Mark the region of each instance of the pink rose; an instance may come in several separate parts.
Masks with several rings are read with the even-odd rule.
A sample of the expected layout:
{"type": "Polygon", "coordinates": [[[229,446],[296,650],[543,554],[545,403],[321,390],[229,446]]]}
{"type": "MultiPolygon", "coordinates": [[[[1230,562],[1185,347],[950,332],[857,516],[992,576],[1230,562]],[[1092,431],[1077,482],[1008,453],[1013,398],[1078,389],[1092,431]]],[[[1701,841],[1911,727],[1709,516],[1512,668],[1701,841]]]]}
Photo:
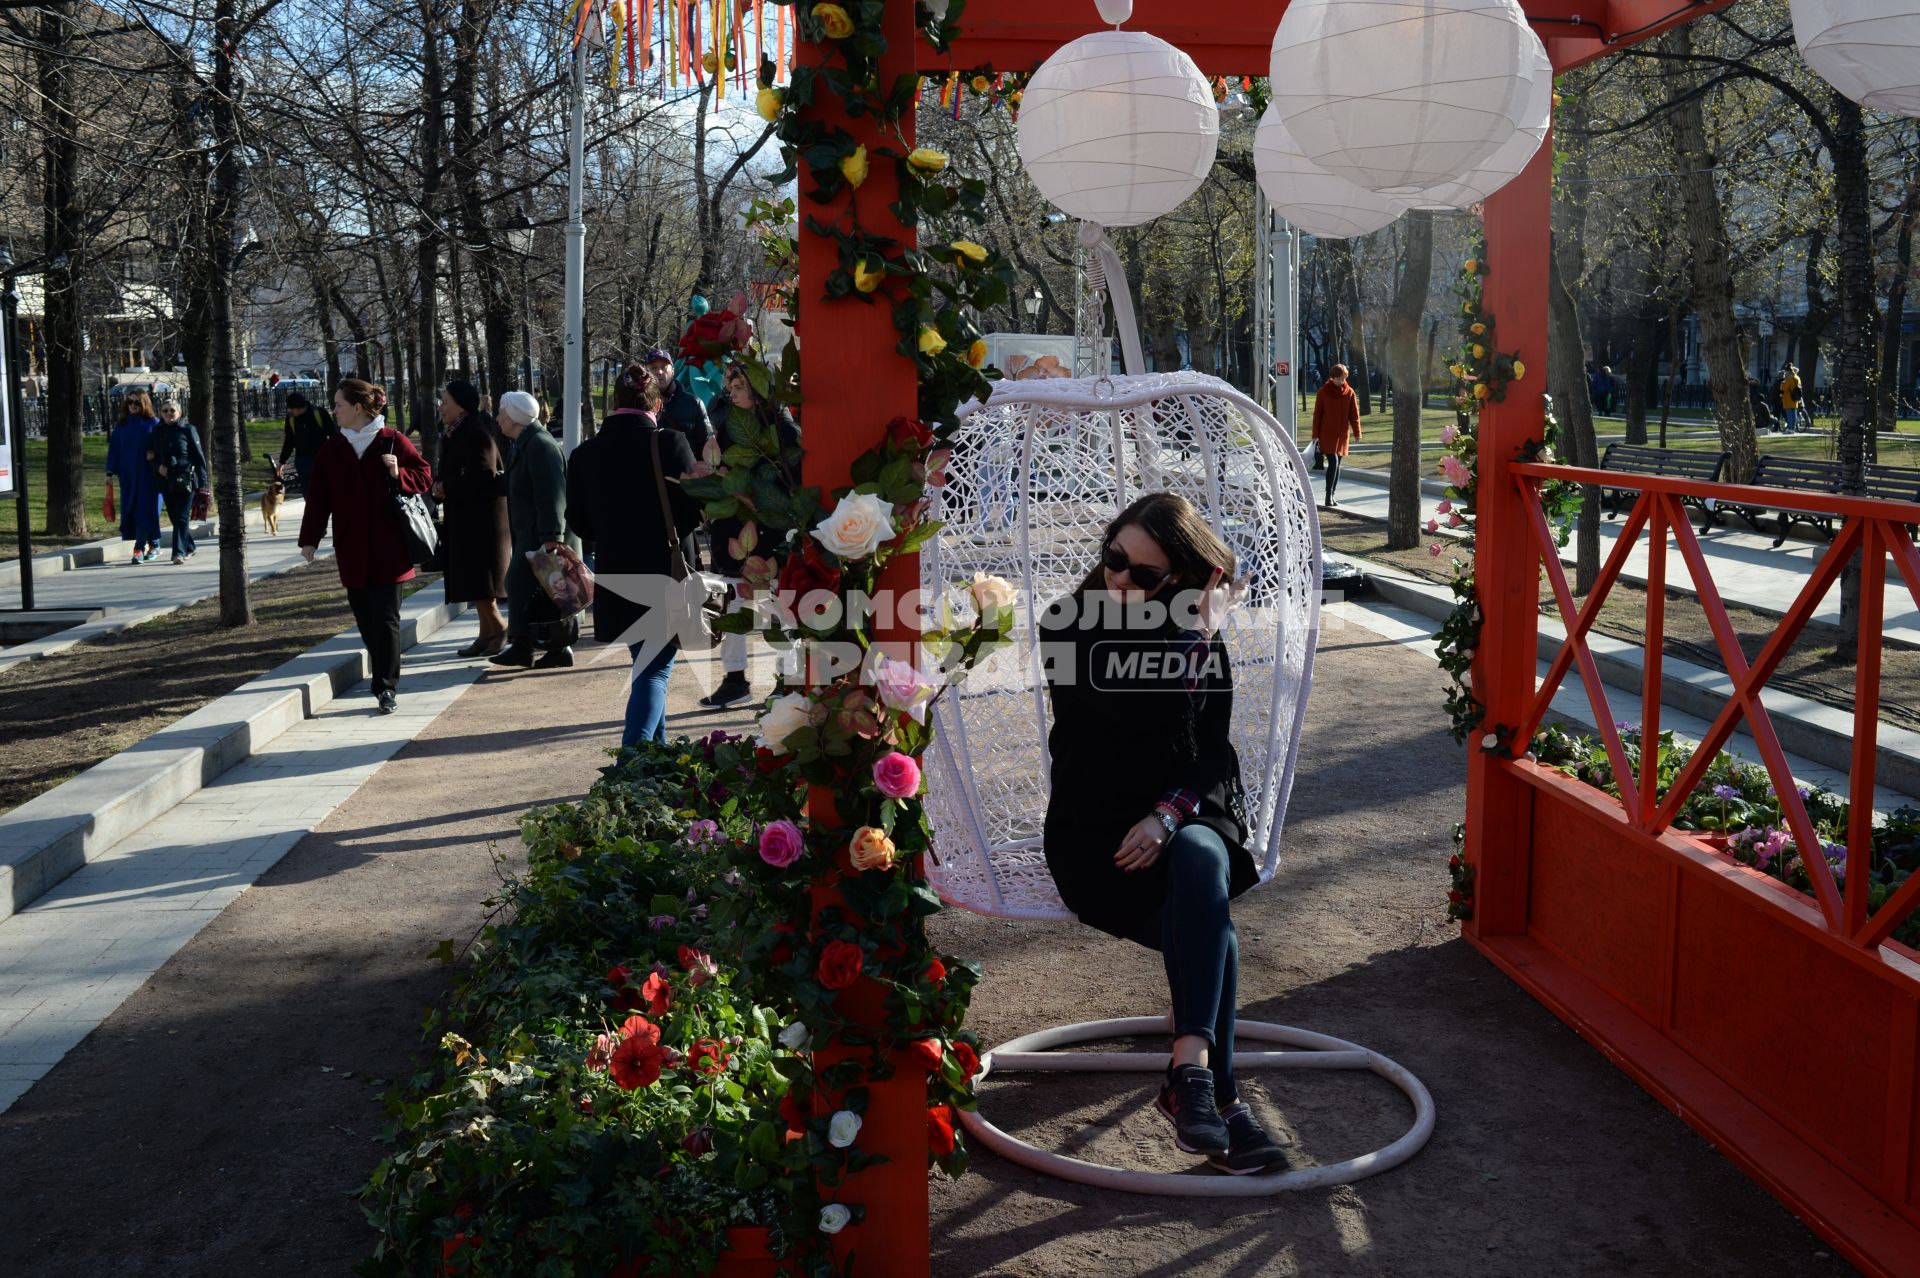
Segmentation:
{"type": "Polygon", "coordinates": [[[1458,528],[1464,525],[1467,521],[1460,515],[1456,512],[1448,514],[1447,526],[1451,528],[1458,528]]]}
{"type": "Polygon", "coordinates": [[[1429,533],[1437,533],[1440,528],[1439,521],[1434,518],[1430,518],[1425,525],[1426,529],[1429,533]]]}
{"type": "Polygon", "coordinates": [[[888,754],[874,764],[873,775],[876,787],[888,798],[901,799],[912,797],[920,789],[921,775],[919,765],[911,756],[897,751],[888,754]]]}
{"type": "Polygon", "coordinates": [[[1457,426],[1450,424],[1443,428],[1438,441],[1443,445],[1451,445],[1458,436],[1457,426]]]}
{"type": "Polygon", "coordinates": [[[1458,459],[1450,455],[1442,457],[1439,464],[1441,472],[1451,486],[1464,489],[1471,481],[1472,475],[1469,469],[1458,459]]]}
{"type": "Polygon", "coordinates": [[[925,724],[927,708],[934,696],[935,686],[908,661],[893,661],[880,654],[874,663],[873,678],[881,702],[890,709],[908,714],[918,723],[925,724]]]}
{"type": "Polygon", "coordinates": [[[1434,543],[1429,546],[1429,551],[1430,555],[1437,558],[1443,553],[1443,547],[1438,543],[1434,543]]]}
{"type": "Polygon", "coordinates": [[[1442,499],[1438,504],[1436,508],[1438,513],[1443,515],[1451,512],[1453,508],[1450,499],[1442,499]]]}
{"type": "Polygon", "coordinates": [[[766,863],[777,868],[785,868],[797,861],[804,851],[804,840],[798,828],[790,820],[780,819],[763,828],[759,842],[759,854],[766,863]]]}

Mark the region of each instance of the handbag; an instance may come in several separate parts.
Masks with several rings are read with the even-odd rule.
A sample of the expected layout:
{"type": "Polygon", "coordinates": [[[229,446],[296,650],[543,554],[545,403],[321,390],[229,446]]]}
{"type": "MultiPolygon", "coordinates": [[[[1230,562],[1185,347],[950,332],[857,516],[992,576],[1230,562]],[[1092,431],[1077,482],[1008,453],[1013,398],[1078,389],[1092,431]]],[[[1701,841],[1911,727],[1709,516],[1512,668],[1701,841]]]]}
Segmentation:
{"type": "Polygon", "coordinates": [[[559,606],[543,591],[536,591],[530,597],[527,611],[528,623],[527,628],[529,644],[543,650],[572,646],[580,641],[581,629],[579,614],[563,614],[559,606]]]}
{"type": "MultiPolygon", "coordinates": [[[[394,512],[401,526],[402,538],[407,550],[409,562],[430,571],[438,569],[441,546],[440,526],[432,502],[425,494],[402,492],[396,476],[389,476],[389,486],[394,512]]],[[[389,441],[388,457],[397,455],[393,443],[389,441]]]]}
{"type": "Polygon", "coordinates": [[[722,636],[713,629],[713,621],[725,608],[724,590],[712,590],[701,575],[691,571],[685,559],[683,548],[673,526],[659,443],[660,431],[656,428],[650,438],[660,515],[666,537],[670,577],[681,585],[680,591],[667,591],[666,606],[673,610],[674,629],[682,648],[690,650],[708,650],[718,645],[722,636]]]}
{"type": "Polygon", "coordinates": [[[1303,456],[1304,462],[1312,469],[1316,470],[1320,469],[1322,463],[1319,445],[1316,440],[1310,442],[1303,456]]]}
{"type": "Polygon", "coordinates": [[[196,521],[201,521],[208,518],[211,510],[211,494],[210,489],[202,487],[195,490],[189,517],[196,521]]]}
{"type": "Polygon", "coordinates": [[[109,523],[116,521],[117,517],[113,490],[110,486],[103,497],[102,508],[103,519],[109,523]]]}

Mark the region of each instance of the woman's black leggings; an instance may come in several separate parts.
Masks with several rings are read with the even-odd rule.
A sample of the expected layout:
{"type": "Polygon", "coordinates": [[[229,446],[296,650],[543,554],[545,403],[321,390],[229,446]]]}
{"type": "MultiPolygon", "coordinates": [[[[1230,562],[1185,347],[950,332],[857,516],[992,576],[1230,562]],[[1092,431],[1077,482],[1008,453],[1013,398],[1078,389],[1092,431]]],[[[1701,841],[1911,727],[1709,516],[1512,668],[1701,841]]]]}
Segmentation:
{"type": "Polygon", "coordinates": [[[1162,910],[1146,919],[1131,939],[1162,953],[1173,1001],[1175,1037],[1196,1035],[1208,1040],[1210,1068],[1214,1076],[1216,1097],[1222,1106],[1238,1098],[1232,1065],[1237,993],[1238,941],[1229,908],[1229,852],[1222,838],[1208,826],[1186,825],[1177,832],[1164,852],[1168,867],[1168,892],[1162,910]]]}

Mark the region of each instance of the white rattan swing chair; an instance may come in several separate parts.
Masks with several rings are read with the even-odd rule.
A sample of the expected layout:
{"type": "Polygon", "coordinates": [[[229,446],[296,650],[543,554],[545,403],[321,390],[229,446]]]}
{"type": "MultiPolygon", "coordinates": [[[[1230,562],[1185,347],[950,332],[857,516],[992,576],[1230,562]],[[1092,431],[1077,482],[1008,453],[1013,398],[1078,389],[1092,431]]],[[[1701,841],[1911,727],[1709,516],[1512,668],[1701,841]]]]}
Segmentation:
{"type": "MultiPolygon", "coordinates": [[[[1250,590],[1222,630],[1235,678],[1232,736],[1242,764],[1250,839],[1264,885],[1277,867],[1319,625],[1321,545],[1308,472],[1290,436],[1260,405],[1218,379],[1193,373],[1146,374],[1118,260],[1096,228],[1089,229],[1090,288],[1116,280],[1113,300],[1128,376],[998,382],[988,400],[964,408],[946,486],[938,491],[942,531],[922,555],[923,590],[985,572],[1011,579],[1018,591],[1013,642],[939,700],[929,767],[929,810],[939,862],[929,867],[930,882],[946,902],[996,918],[1072,920],[1052,883],[1041,846],[1050,787],[1049,711],[1037,622],[1049,603],[1073,590],[1095,560],[1104,525],[1136,496],[1164,489],[1191,500],[1238,556],[1250,590]]],[[[1140,1193],[1238,1198],[1345,1183],[1400,1165],[1424,1146],[1435,1124],[1432,1098],[1414,1075],[1375,1051],[1325,1035],[1265,1022],[1239,1021],[1237,1036],[1297,1050],[1236,1053],[1236,1070],[1278,1067],[1369,1070],[1400,1087],[1413,1106],[1407,1133],[1378,1150],[1333,1164],[1248,1176],[1199,1176],[1113,1168],[1041,1149],[998,1128],[978,1112],[960,1116],[974,1140],[1015,1163],[1073,1181],[1140,1193]]],[[[1134,1017],[1061,1026],[1014,1038],[983,1055],[980,1082],[995,1070],[1162,1071],[1165,1053],[1048,1051],[1061,1046],[1169,1031],[1165,1017],[1134,1017]]]]}

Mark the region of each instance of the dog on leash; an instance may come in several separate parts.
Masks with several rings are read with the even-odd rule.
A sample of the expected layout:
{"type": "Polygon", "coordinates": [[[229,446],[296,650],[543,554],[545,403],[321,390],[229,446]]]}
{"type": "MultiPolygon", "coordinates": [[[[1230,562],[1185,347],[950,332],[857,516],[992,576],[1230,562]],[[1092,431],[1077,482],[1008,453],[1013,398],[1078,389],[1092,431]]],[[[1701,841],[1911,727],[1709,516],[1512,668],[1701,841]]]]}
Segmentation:
{"type": "Polygon", "coordinates": [[[278,536],[278,516],[285,499],[285,485],[278,477],[269,480],[260,500],[260,509],[268,534],[278,536]]]}

